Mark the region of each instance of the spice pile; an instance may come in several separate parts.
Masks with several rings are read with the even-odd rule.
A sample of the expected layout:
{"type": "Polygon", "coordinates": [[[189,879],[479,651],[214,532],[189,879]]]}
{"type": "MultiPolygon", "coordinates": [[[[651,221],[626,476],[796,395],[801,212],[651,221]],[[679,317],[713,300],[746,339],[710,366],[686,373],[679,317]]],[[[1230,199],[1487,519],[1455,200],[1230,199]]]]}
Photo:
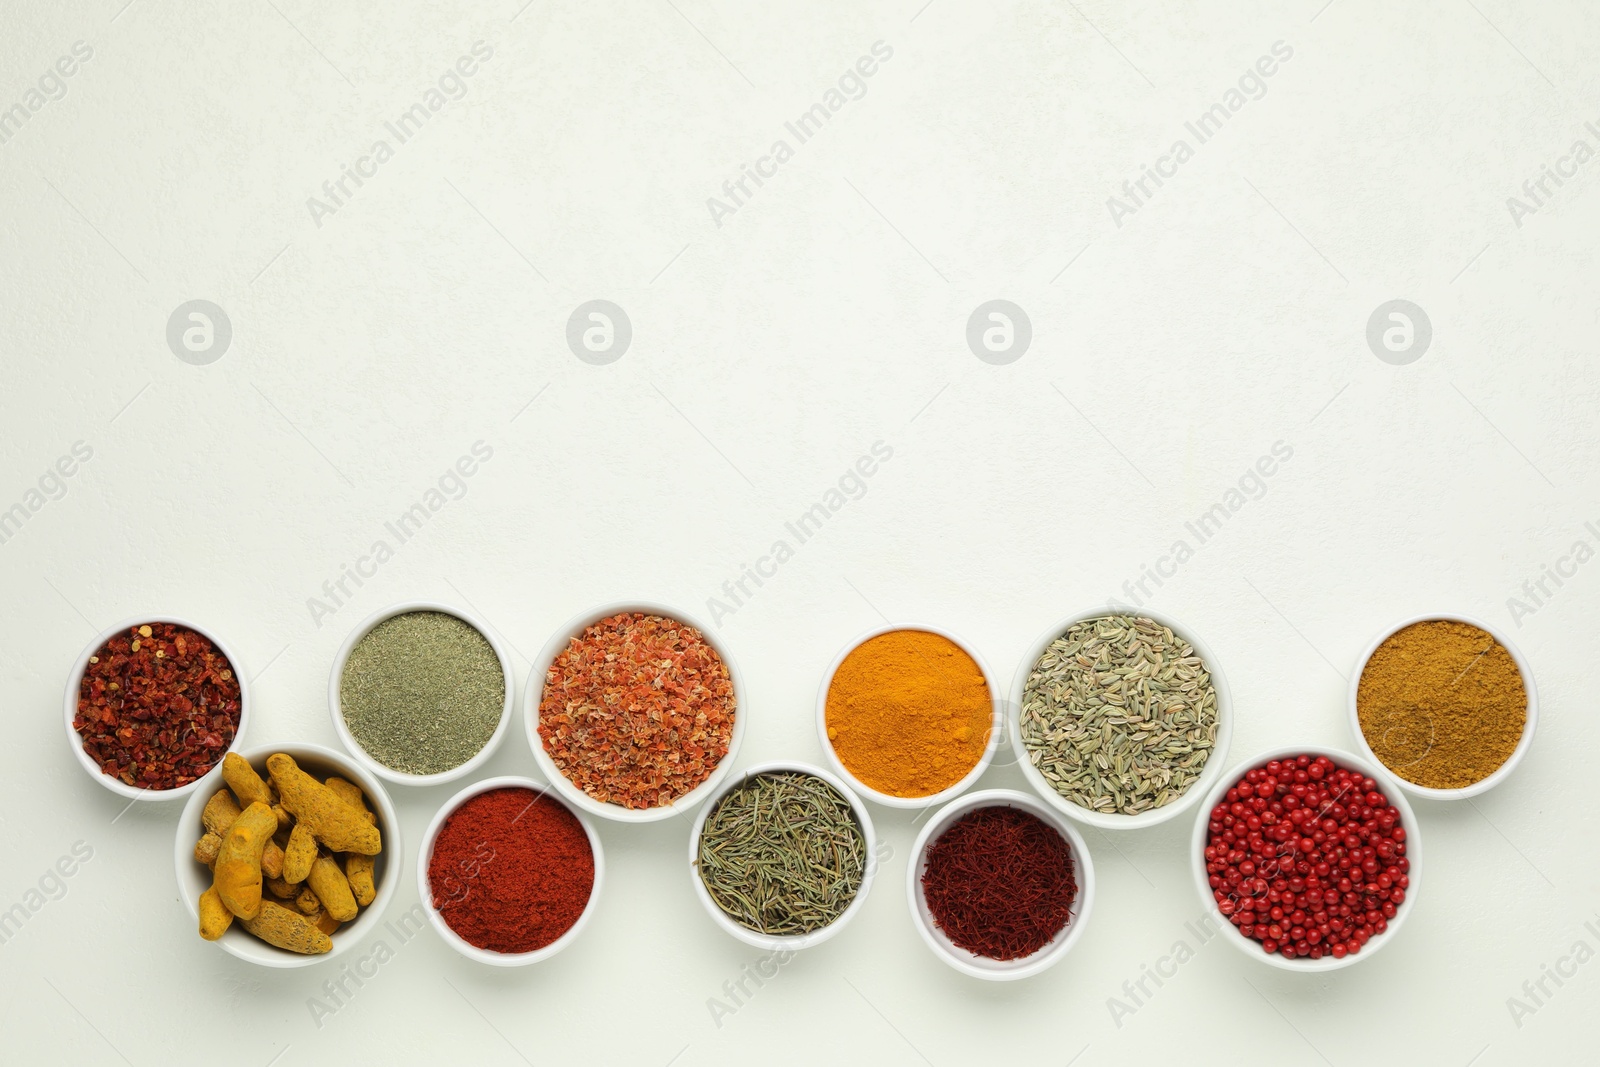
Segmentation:
{"type": "Polygon", "coordinates": [[[508,954],[528,953],[553,944],[578,921],[588,904],[593,888],[596,867],[587,832],[571,811],[554,798],[527,788],[507,787],[471,796],[445,820],[434,842],[427,868],[433,905],[450,928],[465,941],[481,949],[508,954]]]}
{"type": "Polygon", "coordinates": [[[1030,812],[1007,806],[993,806],[972,810],[950,825],[929,847],[921,881],[924,899],[935,924],[955,945],[973,954],[995,960],[1014,960],[1029,957],[1051,942],[1067,926],[1078,889],[1071,846],[1057,829],[1030,812]]]}
{"type": "Polygon", "coordinates": [[[1265,952],[1292,958],[1341,958],[1359,952],[1368,940],[1385,932],[1404,900],[1409,883],[1406,834],[1397,811],[1372,780],[1320,756],[1300,755],[1248,771],[1210,814],[1205,857],[1209,883],[1219,910],[1244,936],[1260,942],[1265,952]]]}
{"type": "Polygon", "coordinates": [[[332,950],[331,935],[376,898],[375,857],[381,850],[381,831],[358,786],[334,776],[321,783],[301,769],[292,757],[279,753],[268,757],[266,780],[243,758],[231,752],[224,758],[222,774],[227,787],[210,797],[201,814],[205,833],[195,845],[194,858],[213,871],[213,885],[198,899],[199,931],[204,940],[219,940],[236,919],[245,930],[269,944],[295,953],[318,954],[332,950]]]}
{"type": "Polygon", "coordinates": [[[825,701],[825,730],[835,753],[856,780],[879,793],[908,798],[931,796],[959,783],[980,761],[989,742],[993,710],[990,688],[976,661],[954,642],[930,631],[907,629],[880,634],[863,642],[842,659],[830,682],[825,701]]]}
{"type": "Polygon", "coordinates": [[[1209,671],[1195,649],[1167,627],[1146,617],[1110,615],[1075,623],[1045,650],[1027,679],[1020,716],[1020,734],[1030,762],[1062,797],[1090,811],[1133,815],[1159,808],[1178,799],[1198,780],[1215,743],[1218,725],[1216,694],[1209,671]]]}
{"type": "Polygon", "coordinates": [[[740,925],[765,935],[806,935],[830,925],[852,904],[861,886],[866,866],[866,841],[848,800],[822,778],[798,772],[771,772],[748,779],[722,797],[707,818],[700,835],[696,868],[713,901],[740,925]]]}
{"type": "Polygon", "coordinates": [[[1505,646],[1479,627],[1448,620],[1433,620],[1408,626],[1387,638],[1369,657],[1358,684],[1357,711],[1361,731],[1372,752],[1390,771],[1421,787],[1459,790],[1489,777],[1509,759],[1522,737],[1527,718],[1527,692],[1517,664],[1505,646]]]}
{"type": "Polygon", "coordinates": [[[169,622],[136,626],[109,639],[88,661],[80,682],[74,728],[83,739],[83,750],[105,773],[132,787],[166,791],[191,784],[212,769],[235,739],[242,712],[241,687],[230,662],[205,635],[169,622]]]}
{"type": "Polygon", "coordinates": [[[472,759],[489,742],[503,717],[506,692],[504,668],[492,645],[474,626],[450,613],[418,610],[394,616],[378,624],[353,646],[340,678],[340,710],[351,735],[366,753],[385,766],[403,773],[425,775],[449,771],[472,759]]]}
{"type": "Polygon", "coordinates": [[[663,616],[627,613],[609,617],[588,627],[559,654],[548,669],[539,710],[538,732],[545,750],[562,774],[594,800],[637,810],[669,805],[704,782],[727,754],[733,731],[736,700],[728,667],[696,628],[663,616]]]}

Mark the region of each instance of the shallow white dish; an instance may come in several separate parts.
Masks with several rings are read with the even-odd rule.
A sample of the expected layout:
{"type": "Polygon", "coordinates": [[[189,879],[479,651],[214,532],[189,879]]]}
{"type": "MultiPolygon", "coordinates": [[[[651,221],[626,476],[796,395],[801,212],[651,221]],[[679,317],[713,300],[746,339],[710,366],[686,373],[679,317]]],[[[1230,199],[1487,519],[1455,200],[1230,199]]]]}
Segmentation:
{"type": "Polygon", "coordinates": [[[339,649],[331,670],[328,693],[329,705],[333,726],[341,742],[354,758],[375,775],[395,784],[411,786],[429,786],[447,783],[470,775],[486,764],[506,736],[515,703],[515,681],[507,648],[503,641],[486,621],[467,611],[437,602],[415,601],[393,605],[370,616],[352,630],[339,649]],[[414,774],[389,768],[367,753],[351,733],[342,713],[340,690],[342,678],[348,660],[356,645],[379,624],[393,617],[414,612],[438,612],[456,617],[474,628],[489,642],[501,665],[505,689],[502,711],[497,727],[486,743],[472,758],[453,768],[432,774],[414,774]]]}
{"type": "Polygon", "coordinates": [[[1531,665],[1514,643],[1500,630],[1478,619],[1450,613],[1436,613],[1410,618],[1386,630],[1369,644],[1358,659],[1350,680],[1347,705],[1349,725],[1358,751],[1381,770],[1380,780],[1397,784],[1401,789],[1416,797],[1437,800],[1458,800],[1476,796],[1493,788],[1508,778],[1532,747],[1538,720],[1538,703],[1537,690],[1531,665]],[[1358,696],[1361,678],[1371,657],[1384,642],[1397,633],[1413,625],[1431,621],[1452,621],[1476,627],[1486,632],[1506,648],[1519,670],[1527,698],[1526,720],[1518,744],[1502,766],[1481,781],[1458,789],[1441,789],[1422,786],[1409,781],[1383,764],[1370,747],[1361,728],[1358,709],[1358,696]]]}
{"type": "Polygon", "coordinates": [[[575,617],[558,629],[535,658],[524,696],[524,723],[529,744],[539,769],[564,801],[582,811],[618,822],[649,823],[684,814],[709,797],[727,777],[747,731],[750,711],[747,696],[738,667],[725,644],[693,617],[668,606],[646,602],[621,602],[609,604],[575,617]],[[538,731],[540,705],[549,668],[574,637],[580,636],[586,628],[604,619],[623,613],[639,613],[669,618],[694,628],[719,656],[729,672],[735,703],[734,722],[727,753],[704,782],[669,805],[638,809],[593,799],[563,774],[545,750],[538,731]]]}
{"type": "Polygon", "coordinates": [[[206,637],[227,658],[240,689],[240,719],[233,741],[218,757],[217,767],[227,751],[236,751],[244,738],[252,707],[247,674],[235,649],[209,629],[186,619],[163,615],[150,615],[126,620],[100,633],[81,652],[69,675],[64,701],[66,731],[70,747],[80,765],[100,785],[126,799],[140,801],[158,801],[184,799],[194,793],[205,780],[205,776],[187,785],[165,790],[150,789],[130,786],[102,771],[83,749],[82,738],[74,727],[82,678],[89,659],[111,638],[134,627],[147,624],[171,624],[192,630],[206,637]]]}
{"type": "Polygon", "coordinates": [[[1010,739],[1017,762],[1028,782],[1050,806],[1074,819],[1102,830],[1140,829],[1164,823],[1189,810],[1223,773],[1233,730],[1233,711],[1229,687],[1215,655],[1198,636],[1171,616],[1147,610],[1117,612],[1102,608],[1088,610],[1069,616],[1046,630],[1034,643],[1021,662],[1013,681],[1008,720],[1010,739]],[[1028,677],[1046,649],[1072,626],[1080,622],[1117,614],[1152,619],[1189,643],[1207,667],[1216,695],[1217,731],[1214,746],[1197,780],[1178,798],[1161,807],[1134,815],[1091,811],[1064,798],[1032,763],[1021,737],[1020,722],[1028,677]]]}
{"type": "Polygon", "coordinates": [[[1011,981],[1036,975],[1060,962],[1081,937],[1093,907],[1095,892],[1095,875],[1092,858],[1077,826],[1034,796],[1015,790],[983,790],[963,796],[936,812],[918,835],[908,864],[907,883],[908,903],[917,930],[934,954],[953,968],[969,976],[992,981],[1011,981]],[[922,878],[926,869],[928,848],[952,823],[972,810],[999,806],[1016,808],[1035,815],[1060,833],[1071,848],[1077,892],[1066,927],[1056,938],[1030,956],[1014,960],[996,960],[976,955],[955,945],[936,925],[923,895],[922,878]]]}
{"type": "Polygon", "coordinates": [[[974,784],[991,764],[1004,733],[1004,717],[999,703],[1001,696],[993,673],[977,650],[953,633],[935,626],[918,623],[901,623],[878,627],[859,636],[845,646],[835,657],[824,672],[816,703],[816,720],[819,739],[826,764],[856,791],[869,800],[887,807],[906,809],[924,809],[952,800],[974,784]],[[922,631],[942,637],[956,645],[976,663],[987,684],[991,700],[990,730],[988,740],[980,759],[963,778],[941,791],[921,797],[903,797],[881,792],[860,781],[840,760],[828,736],[827,713],[827,697],[835,674],[846,658],[862,644],[881,635],[904,630],[922,631]]]}
{"type": "Polygon", "coordinates": [[[1419,824],[1405,796],[1378,773],[1376,763],[1333,748],[1311,745],[1273,749],[1232,768],[1207,793],[1191,837],[1191,867],[1208,917],[1219,926],[1225,939],[1253,959],[1284,971],[1323,972],[1341,969],[1371,958],[1394,939],[1403,923],[1413,911],[1421,882],[1421,856],[1419,824]],[[1369,940],[1358,953],[1341,958],[1325,955],[1320,959],[1298,958],[1291,960],[1278,953],[1267,954],[1258,941],[1244,937],[1218,907],[1211,888],[1204,855],[1211,814],[1228,790],[1250,770],[1262,767],[1272,761],[1301,756],[1325,756],[1335,764],[1372,778],[1399,813],[1401,826],[1406,830],[1405,855],[1410,862],[1405,900],[1397,908],[1396,917],[1388,920],[1385,932],[1369,940]]]}
{"type": "Polygon", "coordinates": [[[418,853],[418,890],[422,906],[434,928],[443,940],[464,957],[492,966],[505,967],[526,966],[549,958],[570,945],[590,922],[599,901],[604,875],[604,860],[601,842],[593,823],[547,786],[525,777],[499,776],[468,785],[442,805],[429,824],[418,853]],[[570,928],[557,939],[542,948],[522,953],[505,953],[488,950],[472,945],[451,929],[435,905],[429,877],[429,867],[435,842],[447,819],[468,800],[483,793],[502,788],[527,789],[560,803],[575,816],[587,835],[594,861],[594,879],[589,898],[582,913],[570,928]]]}
{"type": "MultiPolygon", "coordinates": [[[[332,950],[321,955],[305,955],[274,947],[244,931],[236,921],[214,945],[247,962],[274,968],[296,968],[314,965],[345,953],[377,928],[396,891],[404,860],[403,843],[396,812],[383,784],[346,754],[309,744],[286,744],[257,748],[239,753],[265,779],[265,762],[272,754],[283,753],[292,757],[308,774],[320,781],[334,774],[359,786],[375,815],[383,844],[374,866],[375,899],[353,921],[342,925],[332,936],[332,950]]],[[[190,798],[179,820],[175,846],[175,861],[179,893],[191,919],[188,935],[199,942],[197,900],[212,884],[212,873],[193,857],[194,844],[205,832],[201,817],[205,804],[218,789],[224,788],[220,765],[202,779],[197,790],[190,798]]]]}
{"type": "Polygon", "coordinates": [[[870,816],[865,806],[846,782],[825,770],[799,762],[775,761],[754,766],[727,780],[700,810],[693,825],[689,842],[689,873],[696,895],[714,921],[734,937],[755,947],[772,950],[799,950],[817,945],[835,936],[863,908],[877,868],[877,840],[870,816]],[[814,776],[827,783],[849,802],[863,836],[867,860],[861,883],[850,905],[830,925],[806,934],[778,935],[764,934],[745,927],[722,910],[711,896],[698,872],[698,855],[701,836],[707,820],[723,797],[750,779],[775,772],[791,772],[814,776]]]}

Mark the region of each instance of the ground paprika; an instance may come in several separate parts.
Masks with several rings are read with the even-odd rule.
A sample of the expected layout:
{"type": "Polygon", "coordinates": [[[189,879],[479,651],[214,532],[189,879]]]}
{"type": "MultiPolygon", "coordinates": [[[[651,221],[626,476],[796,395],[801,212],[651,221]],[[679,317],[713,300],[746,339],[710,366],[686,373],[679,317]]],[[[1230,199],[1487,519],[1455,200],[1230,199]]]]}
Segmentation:
{"type": "Polygon", "coordinates": [[[528,788],[511,787],[488,791],[471,797],[447,818],[436,838],[428,867],[432,901],[449,927],[467,942],[481,949],[510,954],[531,952],[555,942],[575,924],[587,906],[594,884],[594,858],[586,830],[561,802],[528,788]]]}

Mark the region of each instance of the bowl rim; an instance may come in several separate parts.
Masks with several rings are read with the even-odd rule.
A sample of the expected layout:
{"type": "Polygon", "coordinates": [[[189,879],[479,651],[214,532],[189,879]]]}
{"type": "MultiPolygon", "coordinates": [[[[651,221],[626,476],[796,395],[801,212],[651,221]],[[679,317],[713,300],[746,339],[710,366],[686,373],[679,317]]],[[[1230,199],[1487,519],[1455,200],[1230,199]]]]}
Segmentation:
{"type": "Polygon", "coordinates": [[[1266,954],[1256,940],[1245,938],[1220,911],[1213,896],[1205,866],[1204,851],[1208,834],[1209,812],[1217,806],[1228,789],[1248,772],[1272,761],[1301,755],[1324,756],[1341,766],[1374,779],[1383,788],[1388,781],[1377,774],[1375,762],[1328,745],[1310,744],[1272,748],[1234,766],[1208,793],[1201,815],[1195,820],[1191,836],[1190,861],[1195,884],[1209,918],[1220,927],[1229,942],[1250,958],[1280,970],[1313,973],[1340,970],[1371,958],[1391,942],[1413,910],[1421,887],[1422,859],[1420,825],[1403,791],[1392,788],[1384,789],[1386,797],[1397,810],[1406,833],[1406,858],[1410,860],[1406,898],[1383,934],[1368,941],[1359,953],[1339,959],[1329,956],[1289,960],[1278,953],[1266,954]]]}
{"type": "Polygon", "coordinates": [[[238,750],[249,723],[252,706],[248,673],[235,648],[210,628],[180,616],[161,614],[131,617],[102,631],[83,649],[69,673],[64,696],[65,724],[69,745],[79,765],[101,786],[122,797],[133,801],[154,802],[184,799],[194,793],[209,774],[217,769],[228,752],[238,750]],[[232,742],[218,757],[216,764],[196,781],[172,789],[162,790],[130,786],[104,773],[83,749],[83,740],[74,727],[81,681],[89,660],[112,636],[137,626],[158,623],[181,626],[205,636],[227,659],[240,688],[240,719],[232,742]]]}
{"type": "MultiPolygon", "coordinates": [[[[237,753],[259,771],[268,756],[278,753],[288,754],[298,762],[323,763],[359,786],[380,820],[385,869],[374,899],[352,923],[342,924],[329,952],[317,955],[294,954],[261,941],[233,924],[214,945],[247,963],[279,970],[313,966],[335,958],[364,941],[380,923],[396,893],[404,863],[404,845],[398,813],[382,782],[347,754],[327,747],[301,741],[257,747],[237,753]]],[[[193,857],[194,843],[204,832],[200,817],[205,804],[218,788],[224,788],[220,763],[200,783],[207,786],[190,797],[178,822],[174,855],[179,895],[194,925],[198,923],[197,895],[191,892],[193,882],[205,880],[196,873],[200,866],[193,857]]]]}
{"type": "Polygon", "coordinates": [[[573,616],[554,631],[533,661],[523,696],[523,717],[526,736],[537,767],[564,801],[587,813],[616,822],[650,823],[689,813],[711,795],[731,771],[748,728],[750,709],[748,696],[740,670],[726,643],[705,627],[697,618],[668,605],[647,601],[632,600],[611,602],[573,616]],[[706,780],[670,804],[642,809],[631,809],[615,803],[596,801],[564,775],[547,753],[538,732],[539,709],[548,670],[573,638],[598,621],[626,612],[664,617],[695,629],[727,667],[734,696],[734,721],[727,751],[706,780]]]}
{"type": "Polygon", "coordinates": [[[1149,609],[1123,609],[1106,606],[1076,612],[1047,628],[1031,645],[1014,675],[1008,711],[1008,728],[1016,762],[1029,785],[1050,805],[1073,820],[1103,830],[1136,830],[1163,824],[1187,812],[1216,780],[1222,776],[1232,741],[1235,719],[1231,690],[1219,660],[1213,649],[1189,626],[1169,614],[1149,609]],[[1030,760],[1021,736],[1020,721],[1028,679],[1036,663],[1051,644],[1078,622],[1118,615],[1149,619],[1170,629],[1174,635],[1188,642],[1200,656],[1210,675],[1217,700],[1217,734],[1212,751],[1198,779],[1178,798],[1161,807],[1134,815],[1093,812],[1059,795],[1030,760]]]}
{"type": "Polygon", "coordinates": [[[1347,709],[1348,722],[1358,753],[1376,765],[1382,774],[1381,780],[1391,782],[1414,797],[1444,801],[1466,799],[1484,793],[1505,781],[1525,757],[1533,743],[1538,721],[1538,703],[1537,688],[1531,663],[1502,630],[1472,616],[1447,612],[1438,612],[1413,616],[1383,631],[1369,643],[1359,657],[1348,684],[1347,709]],[[1412,626],[1429,621],[1448,621],[1473,626],[1487,633],[1507,650],[1519,670],[1527,701],[1525,723],[1517,745],[1503,764],[1487,777],[1470,785],[1453,789],[1426,787],[1409,781],[1383,763],[1368,743],[1360,724],[1358,698],[1360,683],[1371,656],[1391,637],[1412,626]]]}
{"type": "Polygon", "coordinates": [[[483,767],[494,754],[506,736],[515,704],[515,679],[507,645],[494,628],[474,612],[436,601],[417,600],[400,602],[375,612],[356,625],[343,641],[332,663],[328,686],[328,706],[333,727],[341,743],[351,756],[379,778],[398,785],[424,787],[449,783],[474,773],[483,767]],[[490,644],[501,665],[505,691],[499,722],[491,736],[474,756],[456,767],[429,774],[414,774],[387,767],[366,751],[354,737],[344,719],[340,694],[342,677],[349,658],[358,643],[381,623],[400,615],[421,612],[433,612],[451,615],[477,630],[490,644]]]}
{"type": "Polygon", "coordinates": [[[823,674],[817,695],[815,721],[824,760],[830,770],[843,779],[864,798],[886,807],[907,810],[925,809],[953,800],[975,784],[991,765],[1006,731],[1003,698],[994,673],[981,653],[970,643],[953,632],[933,624],[917,622],[895,622],[872,628],[847,643],[833,658],[823,674]],[[960,780],[938,792],[919,797],[905,797],[884,793],[859,780],[840,759],[827,733],[827,698],[835,674],[846,658],[864,643],[885,634],[908,630],[927,632],[952,642],[972,659],[984,677],[990,697],[990,727],[988,740],[977,762],[960,780]]]}
{"type": "Polygon", "coordinates": [[[821,767],[794,760],[776,760],[755,765],[729,777],[698,811],[689,838],[688,871],[696,896],[712,919],[733,937],[756,948],[797,951],[820,944],[837,935],[863,908],[875,876],[878,864],[876,832],[866,805],[842,778],[821,767]],[[806,934],[772,935],[748,929],[724,912],[710,895],[698,873],[698,850],[706,821],[723,798],[750,779],[775,772],[793,772],[813,776],[825,782],[847,800],[863,834],[867,860],[861,883],[848,907],[828,925],[806,934]]]}
{"type": "Polygon", "coordinates": [[[464,957],[486,965],[506,968],[526,966],[550,958],[570,945],[590,923],[599,902],[604,878],[604,857],[602,843],[593,821],[577,810],[548,785],[524,776],[502,775],[481,780],[464,787],[446,801],[433,816],[424,835],[418,852],[417,871],[419,898],[432,926],[444,942],[464,957]],[[502,953],[473,946],[451,929],[434,903],[428,868],[437,837],[447,819],[469,800],[484,793],[503,788],[526,789],[553,800],[574,816],[587,835],[594,863],[594,878],[589,897],[577,920],[556,940],[541,948],[522,953],[502,953]]]}
{"type": "Polygon", "coordinates": [[[937,811],[917,835],[907,867],[907,898],[913,924],[934,955],[961,973],[988,981],[1014,981],[1037,975],[1059,963],[1077,943],[1090,919],[1095,899],[1096,880],[1092,855],[1077,825],[1035,795],[1014,789],[979,790],[955,799],[937,811]],[[983,807],[1016,807],[1039,817],[1059,832],[1071,847],[1078,889],[1065,935],[1052,941],[1033,954],[1016,961],[988,961],[987,966],[973,962],[980,957],[957,948],[934,925],[922,894],[921,880],[931,842],[960,816],[983,807]]]}

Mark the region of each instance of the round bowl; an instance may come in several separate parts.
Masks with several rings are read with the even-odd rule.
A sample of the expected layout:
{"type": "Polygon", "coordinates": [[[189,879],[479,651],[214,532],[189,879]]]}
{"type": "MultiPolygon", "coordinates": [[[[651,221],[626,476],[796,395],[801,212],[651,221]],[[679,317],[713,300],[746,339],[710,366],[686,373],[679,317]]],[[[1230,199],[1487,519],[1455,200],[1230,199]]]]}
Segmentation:
{"type": "Polygon", "coordinates": [[[1207,792],[1201,816],[1195,820],[1191,841],[1191,866],[1207,917],[1219,926],[1224,938],[1253,959],[1283,971],[1322,972],[1341,969],[1371,958],[1393,940],[1414,907],[1421,884],[1420,826],[1403,792],[1387,787],[1389,780],[1379,775],[1376,763],[1337,749],[1313,745],[1273,749],[1233,768],[1207,792]],[[1359,953],[1339,959],[1328,955],[1316,960],[1307,958],[1287,959],[1278,953],[1266,954],[1260,943],[1243,936],[1221,912],[1210,888],[1204,853],[1208,834],[1209,814],[1222,800],[1228,789],[1248,772],[1275,760],[1301,756],[1325,756],[1334,763],[1374,779],[1397,810],[1406,833],[1406,856],[1410,861],[1406,897],[1384,933],[1368,941],[1359,953]]]}
{"type": "Polygon", "coordinates": [[[1231,742],[1234,722],[1230,690],[1216,655],[1196,634],[1170,616],[1150,610],[1116,611],[1100,607],[1069,616],[1045,631],[1033,644],[1019,666],[1013,682],[1008,721],[1010,739],[1021,771],[1032,788],[1053,808],[1082,823],[1104,830],[1140,829],[1164,823],[1192,808],[1200,797],[1221,777],[1231,742]],[[1134,815],[1091,811],[1060,796],[1033,763],[1022,741],[1020,721],[1028,677],[1048,646],[1078,622],[1117,614],[1124,614],[1139,618],[1148,618],[1164,626],[1194,647],[1209,671],[1216,694],[1217,730],[1215,744],[1199,777],[1181,797],[1161,807],[1134,815]]]}
{"type": "Polygon", "coordinates": [[[529,778],[514,776],[498,776],[469,785],[449,799],[434,816],[427,829],[418,854],[418,889],[422,907],[439,936],[452,948],[466,958],[491,966],[518,967],[533,964],[555,955],[576,940],[594,915],[603,884],[604,862],[601,841],[592,822],[548,787],[529,778]],[[586,833],[594,859],[594,879],[589,898],[577,921],[556,940],[542,948],[522,953],[503,953],[480,948],[467,942],[450,927],[434,904],[428,871],[436,840],[447,819],[468,800],[483,793],[502,788],[520,788],[551,797],[574,815],[586,833]]]}
{"type": "Polygon", "coordinates": [[[507,647],[492,627],[472,613],[439,602],[417,601],[397,604],[369,616],[348,635],[338,652],[331,670],[328,694],[332,724],[341,742],[354,758],[372,773],[391,783],[410,786],[431,786],[451,782],[476,772],[491,758],[507,733],[515,702],[514,679],[507,647]],[[502,667],[505,693],[500,720],[493,734],[473,757],[456,767],[431,774],[414,774],[390,768],[368,754],[349,730],[342,713],[340,690],[342,677],[349,657],[358,642],[381,623],[396,616],[415,612],[436,612],[454,616],[476,629],[490,644],[502,667]]]}
{"type": "Polygon", "coordinates": [[[97,764],[84,751],[82,739],[74,727],[81,681],[89,659],[112,637],[130,628],[146,624],[166,623],[187,628],[203,635],[228,659],[240,689],[240,720],[232,743],[218,757],[214,772],[227,752],[237,750],[246,732],[252,708],[247,675],[237,651],[209,629],[182,618],[164,615],[134,617],[107,629],[94,638],[81,653],[69,674],[64,701],[66,731],[70,747],[78,762],[97,783],[121,797],[136,801],[160,801],[182,799],[194,794],[210,774],[184,786],[163,790],[130,786],[102,772],[97,764]]]}
{"type": "Polygon", "coordinates": [[[1393,783],[1412,796],[1436,800],[1458,800],[1473,797],[1494,788],[1510,776],[1532,746],[1538,719],[1538,697],[1531,664],[1502,631],[1478,619],[1463,615],[1437,613],[1410,618],[1388,629],[1373,640],[1360,656],[1350,680],[1347,705],[1349,726],[1359,753],[1379,768],[1379,780],[1393,783]],[[1473,626],[1488,633],[1507,650],[1518,668],[1526,692],[1527,708],[1523,732],[1516,747],[1503,765],[1489,776],[1474,784],[1456,789],[1431,788],[1412,783],[1385,765],[1370,747],[1361,728],[1358,711],[1358,695],[1361,678],[1372,655],[1391,636],[1415,624],[1430,621],[1451,621],[1473,626]]]}
{"type": "Polygon", "coordinates": [[[750,709],[746,691],[738,668],[727,646],[696,619],[671,607],[649,602],[620,602],[606,605],[572,618],[552,635],[535,659],[524,695],[524,720],[528,742],[538,767],[564,801],[584,811],[615,822],[650,823],[685,814],[708,798],[728,776],[748,728],[750,709]],[[734,723],[727,753],[704,782],[669,805],[637,810],[593,799],[563,774],[546,752],[538,732],[540,704],[548,670],[573,638],[580,636],[586,628],[606,618],[623,613],[639,613],[670,618],[695,629],[727,666],[735,699],[734,723]]]}
{"type": "Polygon", "coordinates": [[[856,791],[869,800],[887,807],[903,809],[925,809],[954,799],[974,784],[991,764],[1004,733],[1004,720],[994,674],[976,649],[953,633],[936,626],[918,623],[904,623],[881,626],[864,633],[848,644],[837,654],[824,672],[816,703],[816,720],[819,739],[826,764],[856,791]],[[931,633],[949,640],[973,659],[985,679],[991,696],[990,732],[987,744],[979,760],[963,778],[941,791],[921,797],[904,797],[883,793],[863,783],[843,764],[827,734],[827,696],[836,672],[848,655],[865,642],[881,635],[902,630],[913,630],[931,633]]]}
{"type": "Polygon", "coordinates": [[[800,762],[776,761],[751,767],[722,785],[701,809],[694,823],[689,840],[689,873],[696,895],[712,919],[727,932],[744,943],[763,949],[796,951],[817,945],[835,936],[863,907],[876,872],[877,862],[877,841],[872,821],[866,807],[846,782],[826,770],[800,762]],[[792,772],[814,776],[824,781],[848,801],[863,835],[867,859],[861,883],[854,898],[845,910],[829,925],[806,934],[778,935],[763,934],[743,926],[722,910],[711,896],[698,873],[697,864],[700,841],[706,821],[722,798],[750,779],[773,772],[792,772]]]}
{"type": "MultiPolygon", "coordinates": [[[[352,922],[344,924],[332,936],[333,949],[321,955],[303,955],[272,946],[246,932],[235,922],[214,944],[235,957],[265,967],[288,969],[314,965],[337,957],[362,942],[378,928],[384,914],[395,895],[405,855],[397,812],[381,782],[346,755],[320,746],[295,743],[256,748],[239,754],[259,772],[264,772],[266,758],[276,753],[285,753],[319,781],[331,775],[340,776],[359,786],[376,816],[383,843],[374,868],[375,898],[352,922]]],[[[196,841],[205,833],[201,815],[207,800],[224,786],[220,766],[208,773],[183,809],[176,838],[175,861],[179,894],[191,919],[189,936],[198,939],[198,898],[212,885],[212,873],[192,856],[196,841]]]]}
{"type": "Polygon", "coordinates": [[[991,981],[1007,981],[1025,978],[1045,971],[1059,962],[1073,947],[1082,934],[1094,905],[1095,877],[1092,858],[1083,837],[1072,822],[1034,796],[1019,791],[998,789],[977,791],[952,802],[934,814],[916,838],[907,875],[908,903],[918,931],[934,954],[955,969],[970,976],[991,981]],[[1070,910],[1070,918],[1063,933],[1029,957],[1013,960],[995,960],[977,955],[955,945],[936,925],[923,895],[922,882],[929,847],[955,821],[970,811],[995,806],[1012,807],[1031,813],[1055,829],[1067,840],[1072,852],[1078,892],[1070,910]]]}

